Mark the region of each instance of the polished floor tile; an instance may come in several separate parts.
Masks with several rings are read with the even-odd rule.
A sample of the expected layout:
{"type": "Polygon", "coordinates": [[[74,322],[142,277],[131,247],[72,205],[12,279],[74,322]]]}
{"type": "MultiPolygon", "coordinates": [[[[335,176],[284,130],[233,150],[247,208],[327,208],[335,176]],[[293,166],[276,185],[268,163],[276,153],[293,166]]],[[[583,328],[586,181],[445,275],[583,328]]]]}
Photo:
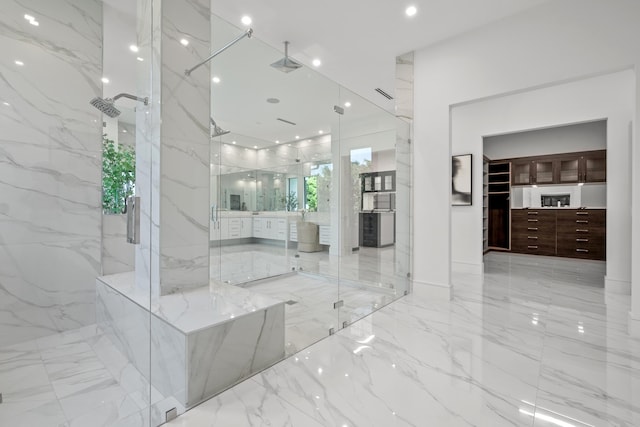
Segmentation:
{"type": "Polygon", "coordinates": [[[333,335],[301,351],[178,418],[168,425],[185,426],[233,425],[238,426],[288,425],[299,426],[500,426],[557,427],[640,426],[640,340],[627,334],[628,296],[607,295],[604,290],[605,263],[599,262],[491,253],[485,257],[485,276],[453,273],[454,291],[450,301],[434,300],[424,295],[412,294],[388,305],[333,335]]]}

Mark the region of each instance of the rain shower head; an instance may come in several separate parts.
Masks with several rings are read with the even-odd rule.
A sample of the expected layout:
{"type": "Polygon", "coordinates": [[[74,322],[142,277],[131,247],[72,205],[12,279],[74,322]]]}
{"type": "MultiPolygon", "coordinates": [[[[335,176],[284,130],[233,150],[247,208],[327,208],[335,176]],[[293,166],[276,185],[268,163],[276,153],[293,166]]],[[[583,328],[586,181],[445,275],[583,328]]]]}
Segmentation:
{"type": "Polygon", "coordinates": [[[109,98],[105,99],[98,97],[94,97],[90,102],[90,104],[108,116],[112,118],[119,116],[121,112],[113,104],[113,100],[109,98]]]}
{"type": "Polygon", "coordinates": [[[287,73],[294,71],[303,66],[303,65],[288,56],[288,49],[289,41],[284,41],[285,49],[285,57],[271,64],[271,66],[280,71],[287,73]]]}
{"type": "Polygon", "coordinates": [[[148,98],[142,98],[132,95],[125,93],[120,93],[112,98],[108,98],[104,99],[100,97],[96,97],[91,100],[90,104],[108,116],[112,118],[119,116],[121,112],[114,106],[114,102],[121,97],[125,97],[134,100],[138,101],[142,101],[144,105],[148,105],[148,98]]]}
{"type": "Polygon", "coordinates": [[[217,125],[213,118],[210,118],[211,125],[213,126],[213,129],[211,137],[216,137],[224,135],[230,133],[230,131],[226,130],[225,130],[217,125]]]}

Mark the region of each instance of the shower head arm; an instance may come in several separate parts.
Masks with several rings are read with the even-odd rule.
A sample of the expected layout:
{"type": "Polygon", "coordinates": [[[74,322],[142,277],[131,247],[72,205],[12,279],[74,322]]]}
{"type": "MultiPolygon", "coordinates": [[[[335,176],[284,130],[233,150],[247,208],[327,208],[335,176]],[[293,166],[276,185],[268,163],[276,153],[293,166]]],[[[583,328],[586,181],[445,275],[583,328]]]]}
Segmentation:
{"type": "Polygon", "coordinates": [[[246,37],[251,38],[253,33],[253,29],[249,28],[242,34],[218,50],[210,55],[210,56],[191,68],[184,71],[185,75],[188,76],[195,70],[226,50],[233,45],[242,39],[246,37]]]}
{"type": "Polygon", "coordinates": [[[113,103],[114,102],[118,99],[122,97],[138,101],[143,101],[144,105],[148,105],[148,97],[142,98],[132,95],[125,93],[120,93],[115,96],[111,99],[113,103]]]}

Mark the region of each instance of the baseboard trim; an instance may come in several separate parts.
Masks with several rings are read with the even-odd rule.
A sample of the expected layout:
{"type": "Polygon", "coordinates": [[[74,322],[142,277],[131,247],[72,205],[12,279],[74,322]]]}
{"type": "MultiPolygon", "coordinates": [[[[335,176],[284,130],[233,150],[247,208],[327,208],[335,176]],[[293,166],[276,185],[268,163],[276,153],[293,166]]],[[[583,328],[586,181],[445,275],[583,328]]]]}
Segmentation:
{"type": "Polygon", "coordinates": [[[458,273],[463,273],[479,275],[484,275],[484,263],[476,264],[467,263],[452,261],[452,271],[458,273]]]}
{"type": "Polygon", "coordinates": [[[630,281],[612,279],[605,276],[604,281],[606,291],[618,294],[627,295],[631,295],[631,285],[630,281]]]}
{"type": "Polygon", "coordinates": [[[441,284],[422,281],[416,280],[412,280],[412,293],[418,296],[436,300],[443,300],[450,301],[452,294],[452,287],[448,284],[441,284]]]}

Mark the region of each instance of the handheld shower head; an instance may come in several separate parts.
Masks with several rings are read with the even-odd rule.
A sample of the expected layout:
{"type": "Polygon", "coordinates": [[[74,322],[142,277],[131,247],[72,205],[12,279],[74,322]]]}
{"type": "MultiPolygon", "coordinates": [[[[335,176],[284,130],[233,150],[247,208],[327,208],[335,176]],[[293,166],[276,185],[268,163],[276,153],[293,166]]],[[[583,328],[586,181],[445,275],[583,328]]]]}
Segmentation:
{"type": "Polygon", "coordinates": [[[100,97],[96,97],[91,100],[90,104],[108,116],[112,118],[119,116],[121,112],[114,106],[114,102],[121,97],[125,97],[134,100],[138,101],[142,101],[144,105],[148,105],[148,98],[142,98],[132,95],[125,93],[120,93],[112,98],[108,98],[104,99],[100,97]]]}
{"type": "Polygon", "coordinates": [[[90,102],[90,104],[108,116],[112,118],[119,116],[121,112],[113,105],[113,100],[109,98],[105,99],[98,97],[94,97],[90,102]]]}

